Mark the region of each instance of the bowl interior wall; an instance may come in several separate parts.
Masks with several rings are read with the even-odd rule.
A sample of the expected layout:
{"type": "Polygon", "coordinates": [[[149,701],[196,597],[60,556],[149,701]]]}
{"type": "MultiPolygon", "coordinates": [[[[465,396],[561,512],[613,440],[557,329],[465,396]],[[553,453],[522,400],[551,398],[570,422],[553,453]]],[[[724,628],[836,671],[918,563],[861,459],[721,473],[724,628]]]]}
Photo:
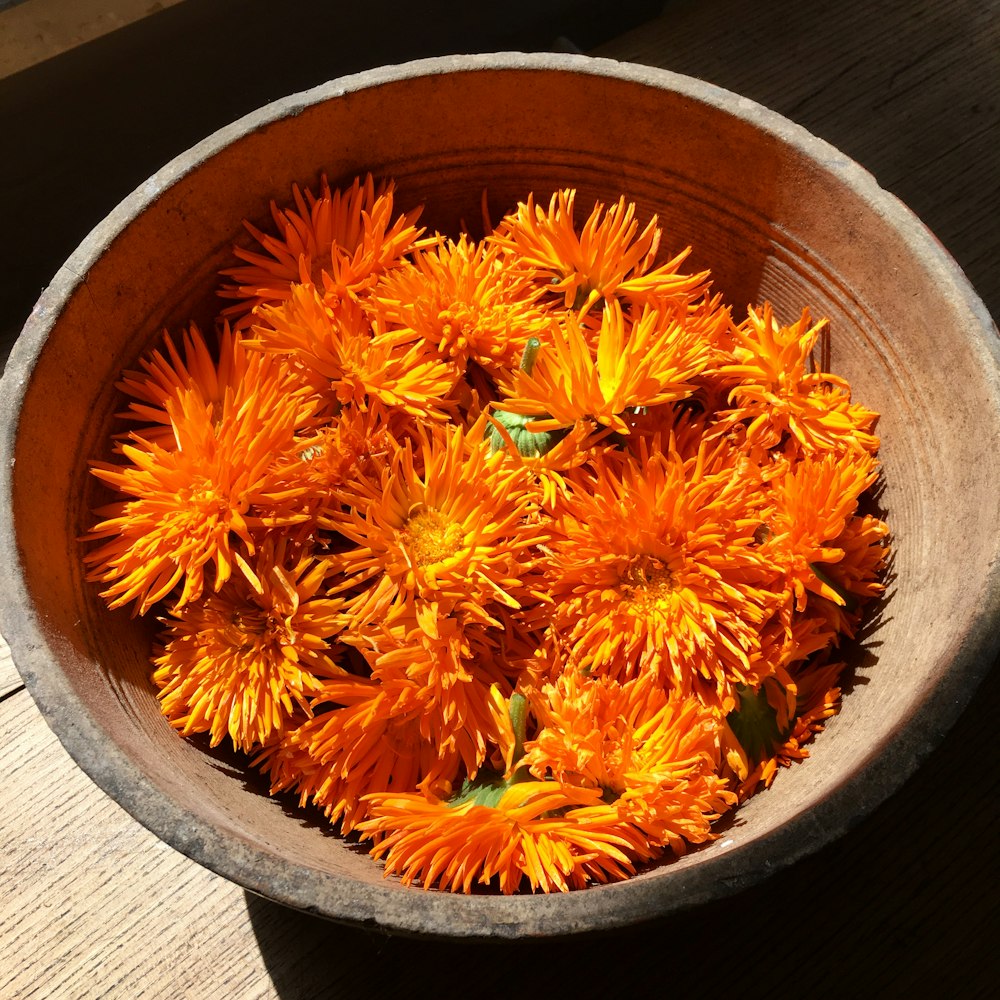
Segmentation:
{"type": "MultiPolygon", "coordinates": [[[[748,804],[729,835],[743,842],[764,836],[829,794],[887,741],[921,702],[968,629],[978,598],[966,585],[986,575],[983,533],[997,524],[997,499],[980,488],[985,461],[977,436],[984,412],[995,422],[994,385],[974,347],[949,353],[947,382],[941,373],[940,337],[963,320],[963,306],[935,295],[927,262],[912,255],[899,232],[849,185],[852,166],[822,163],[774,134],[688,96],[599,76],[572,73],[481,71],[389,83],[308,106],[236,138],[186,173],[168,172],[154,201],[112,234],[98,260],[69,262],[89,269],[57,317],[30,380],[18,430],[14,488],[15,524],[28,586],[46,635],[85,710],[146,779],[224,835],[308,868],[381,883],[381,876],[366,856],[326,835],[322,822],[267,798],[259,782],[234,761],[177,738],[158,714],[147,664],[151,625],[110,611],[81,577],[79,538],[101,493],[87,469],[88,458],[104,457],[120,400],[112,384],[166,328],[177,331],[192,317],[208,327],[217,304],[212,291],[234,240],[247,244],[241,219],[267,224],[269,199],[287,202],[292,183],[311,184],[323,170],[335,184],[367,171],[397,179],[397,206],[424,203],[424,224],[455,234],[462,223],[479,232],[483,189],[494,221],[532,190],[540,201],[558,187],[576,186],[580,208],[623,195],[637,202],[641,219],[658,212],[668,253],[692,244],[691,268],[711,267],[717,288],[739,313],[748,302],[773,301],[781,318],[792,321],[804,307],[831,318],[833,370],[851,380],[857,399],[880,411],[886,486],[880,500],[894,532],[894,579],[881,623],[851,656],[856,665],[852,691],[807,765],[782,773],[772,791],[748,804]]],[[[722,847],[712,846],[648,876],[661,879],[705,860],[722,847]]]]}

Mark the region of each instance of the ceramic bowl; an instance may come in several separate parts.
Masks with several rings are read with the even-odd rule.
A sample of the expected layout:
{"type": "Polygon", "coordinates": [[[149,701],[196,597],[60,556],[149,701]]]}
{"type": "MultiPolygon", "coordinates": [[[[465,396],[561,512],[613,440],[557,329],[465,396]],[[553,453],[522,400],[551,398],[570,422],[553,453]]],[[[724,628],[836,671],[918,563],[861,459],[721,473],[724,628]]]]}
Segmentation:
{"type": "Polygon", "coordinates": [[[1000,532],[1000,369],[994,324],[955,264],[918,220],[847,156],[757,104],[699,81],[657,70],[577,56],[507,54],[436,59],[362,73],[276,102],[209,137],[151,177],[95,229],[44,290],[12,354],[2,384],[0,463],[0,564],[6,568],[1,628],[28,688],[68,751],[97,783],[166,843],[257,894],[328,918],[414,934],[497,937],[558,935],[631,924],[738,890],[838,836],[900,785],[952,723],[996,653],[1000,532]],[[124,612],[110,613],[83,576],[78,538],[88,526],[96,487],[86,461],[105,452],[118,399],[113,383],[162,333],[196,319],[208,326],[218,305],[213,288],[246,219],[266,223],[269,200],[287,201],[292,183],[313,183],[323,170],[335,184],[368,172],[397,179],[399,205],[425,204],[423,222],[447,232],[479,219],[483,189],[494,207],[575,185],[580,206],[626,194],[644,216],[659,213],[667,250],[693,245],[691,268],[711,267],[717,289],[735,306],[767,300],[789,321],[805,306],[831,319],[831,368],[851,381],[856,399],[879,410],[885,485],[880,501],[893,533],[894,557],[888,598],[864,640],[852,648],[852,689],[807,761],[780,774],[772,789],[746,803],[718,841],[622,883],[549,896],[455,895],[400,886],[358,850],[330,835],[320,817],[267,797],[255,773],[176,735],[158,713],[148,662],[151,625],[124,612]]]}

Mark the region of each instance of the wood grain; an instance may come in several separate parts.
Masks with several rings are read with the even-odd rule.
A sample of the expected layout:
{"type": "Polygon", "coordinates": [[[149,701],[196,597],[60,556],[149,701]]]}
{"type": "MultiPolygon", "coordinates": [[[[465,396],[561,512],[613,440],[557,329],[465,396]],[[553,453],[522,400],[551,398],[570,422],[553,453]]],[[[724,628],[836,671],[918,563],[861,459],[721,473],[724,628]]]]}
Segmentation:
{"type": "Polygon", "coordinates": [[[1,699],[24,686],[13,662],[9,647],[1,634],[0,637],[0,699],[1,699]]]}
{"type": "Polygon", "coordinates": [[[850,996],[892,998],[988,997],[998,968],[990,931],[997,908],[985,865],[994,850],[1000,796],[995,771],[970,783],[956,781],[956,761],[989,758],[1000,677],[995,673],[948,739],[904,790],[844,839],[739,896],[630,931],[595,939],[497,944],[416,941],[343,927],[252,897],[173,851],[127,816],[82,773],[60,747],[24,690],[0,703],[0,761],[4,807],[0,814],[0,992],[4,1000],[268,1000],[353,996],[443,1000],[510,996],[528,982],[535,997],[648,996],[668,979],[673,997],[701,996],[707,983],[738,984],[740,997],[772,997],[782,983],[813,1000],[850,996]]]}
{"type": "Polygon", "coordinates": [[[274,998],[261,955],[252,946],[253,936],[241,889],[184,858],[142,827],[97,788],[70,759],[46,725],[26,691],[19,691],[0,703],[0,772],[3,776],[3,808],[0,815],[0,997],[45,1000],[76,997],[129,998],[137,997],[274,998]]]}
{"type": "Polygon", "coordinates": [[[0,12],[0,77],[15,73],[122,27],[176,3],[181,0],[117,0],[112,6],[103,0],[26,0],[0,12]]]}

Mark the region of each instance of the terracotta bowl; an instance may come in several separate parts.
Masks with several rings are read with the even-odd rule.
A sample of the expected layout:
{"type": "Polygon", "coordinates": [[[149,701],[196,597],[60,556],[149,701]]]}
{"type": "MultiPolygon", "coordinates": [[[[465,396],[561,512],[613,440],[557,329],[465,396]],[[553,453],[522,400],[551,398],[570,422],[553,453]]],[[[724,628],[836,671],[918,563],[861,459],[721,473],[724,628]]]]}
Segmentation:
{"type": "Polygon", "coordinates": [[[553,935],[626,925],[736,891],[836,837],[898,787],[952,723],[996,654],[1000,520],[1000,378],[996,329],[958,268],[917,219],[850,159],[772,112],[710,85],[662,71],[575,56],[510,55],[431,60],[361,74],[276,102],[206,139],[142,184],[91,234],[45,289],[14,350],[2,383],[0,478],[0,561],[6,577],[0,626],[32,695],[69,752],[97,783],[163,840],[213,870],[265,897],[334,919],[414,934],[509,937],[553,935]],[[107,609],[82,576],[79,544],[96,494],[86,461],[105,452],[118,399],[113,382],[168,327],[212,319],[217,271],[228,264],[244,218],[266,223],[269,199],[287,200],[293,181],[312,183],[323,169],[335,183],[367,171],[397,179],[400,205],[425,203],[424,222],[448,232],[478,220],[484,187],[493,206],[511,207],[528,193],[576,185],[579,205],[624,194],[646,215],[659,212],[668,251],[694,245],[691,267],[710,267],[726,300],[739,306],[766,299],[789,321],[806,305],[832,321],[832,370],[850,379],[857,399],[881,411],[885,487],[880,501],[894,536],[893,579],[878,621],[855,650],[852,689],[808,761],[781,773],[772,789],[750,801],[715,843],[624,883],[547,897],[460,896],[401,887],[361,852],[328,834],[321,817],[268,798],[255,773],[174,734],[158,712],[148,666],[150,624],[107,609]]]}

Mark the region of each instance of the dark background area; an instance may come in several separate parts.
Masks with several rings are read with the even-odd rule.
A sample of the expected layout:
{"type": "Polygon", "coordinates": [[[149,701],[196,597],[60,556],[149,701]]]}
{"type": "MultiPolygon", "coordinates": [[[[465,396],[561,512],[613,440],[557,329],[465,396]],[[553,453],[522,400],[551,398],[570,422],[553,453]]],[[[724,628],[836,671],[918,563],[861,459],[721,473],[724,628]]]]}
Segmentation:
{"type": "Polygon", "coordinates": [[[271,101],[338,77],[381,65],[458,52],[588,50],[659,14],[663,0],[506,0],[502,3],[444,0],[408,2],[347,3],[340,0],[187,0],[0,81],[0,133],[5,151],[0,160],[0,189],[6,236],[0,243],[0,355],[4,358],[39,293],[83,238],[118,202],[165,163],[220,127],[271,101]]]}

